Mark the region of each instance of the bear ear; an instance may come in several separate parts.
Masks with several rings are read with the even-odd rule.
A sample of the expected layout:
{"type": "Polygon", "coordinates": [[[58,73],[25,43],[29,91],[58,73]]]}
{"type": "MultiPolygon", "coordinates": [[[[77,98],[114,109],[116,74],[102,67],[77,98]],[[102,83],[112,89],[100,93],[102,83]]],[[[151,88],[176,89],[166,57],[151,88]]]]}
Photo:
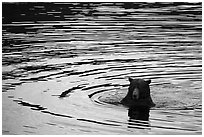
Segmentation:
{"type": "Polygon", "coordinates": [[[129,82],[132,82],[133,80],[133,78],[129,77],[128,78],[129,82]]]}
{"type": "Polygon", "coordinates": [[[149,79],[144,81],[147,82],[149,85],[151,82],[151,80],[149,79]]]}

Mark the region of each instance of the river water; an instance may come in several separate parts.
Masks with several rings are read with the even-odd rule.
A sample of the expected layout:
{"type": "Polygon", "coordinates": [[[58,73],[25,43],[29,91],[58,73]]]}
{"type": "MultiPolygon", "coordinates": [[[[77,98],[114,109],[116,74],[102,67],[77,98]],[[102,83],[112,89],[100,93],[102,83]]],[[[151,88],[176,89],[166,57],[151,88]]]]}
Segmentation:
{"type": "Polygon", "coordinates": [[[2,26],[2,134],[119,134],[202,134],[202,38],[202,3],[3,3],[2,26]],[[144,121],[128,118],[128,109],[121,105],[117,97],[121,95],[117,92],[127,93],[129,75],[130,77],[137,78],[151,79],[152,83],[150,84],[151,94],[156,106],[150,110],[149,121],[144,121]]]}

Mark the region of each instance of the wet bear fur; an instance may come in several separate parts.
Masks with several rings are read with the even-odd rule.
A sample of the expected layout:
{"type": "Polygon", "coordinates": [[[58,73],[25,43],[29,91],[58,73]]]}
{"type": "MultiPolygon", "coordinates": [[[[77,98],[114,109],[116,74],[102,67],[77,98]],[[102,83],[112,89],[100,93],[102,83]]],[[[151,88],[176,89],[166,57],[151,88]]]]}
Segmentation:
{"type": "Polygon", "coordinates": [[[130,84],[129,86],[127,95],[122,99],[121,103],[126,106],[130,108],[139,107],[141,107],[150,108],[155,106],[154,102],[153,102],[151,97],[150,94],[150,89],[149,85],[151,82],[151,80],[136,79],[132,79],[130,76],[129,79],[130,84]]]}

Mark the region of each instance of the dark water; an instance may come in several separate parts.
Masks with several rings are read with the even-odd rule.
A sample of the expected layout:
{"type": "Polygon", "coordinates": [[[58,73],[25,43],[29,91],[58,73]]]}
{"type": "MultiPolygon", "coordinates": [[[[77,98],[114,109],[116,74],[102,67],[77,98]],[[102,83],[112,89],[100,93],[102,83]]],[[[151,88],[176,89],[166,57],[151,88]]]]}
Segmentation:
{"type": "Polygon", "coordinates": [[[2,8],[2,82],[2,134],[202,134],[202,77],[202,48],[202,3],[3,3],[2,8]],[[128,118],[128,110],[116,101],[108,101],[118,96],[117,91],[126,91],[128,86],[127,76],[151,79],[151,94],[157,106],[150,111],[149,121],[137,120],[128,118]],[[106,101],[102,101],[104,97],[106,101]]]}

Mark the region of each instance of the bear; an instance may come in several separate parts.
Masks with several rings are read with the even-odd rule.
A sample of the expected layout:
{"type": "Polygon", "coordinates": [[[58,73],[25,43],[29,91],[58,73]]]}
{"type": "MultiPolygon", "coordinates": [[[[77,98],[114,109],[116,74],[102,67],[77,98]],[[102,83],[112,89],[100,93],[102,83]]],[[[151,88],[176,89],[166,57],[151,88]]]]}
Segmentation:
{"type": "Polygon", "coordinates": [[[126,106],[132,109],[133,108],[148,108],[155,107],[156,104],[153,102],[150,93],[150,89],[149,85],[151,82],[151,80],[138,79],[134,79],[130,77],[128,78],[130,83],[127,94],[121,101],[121,103],[126,106]]]}

